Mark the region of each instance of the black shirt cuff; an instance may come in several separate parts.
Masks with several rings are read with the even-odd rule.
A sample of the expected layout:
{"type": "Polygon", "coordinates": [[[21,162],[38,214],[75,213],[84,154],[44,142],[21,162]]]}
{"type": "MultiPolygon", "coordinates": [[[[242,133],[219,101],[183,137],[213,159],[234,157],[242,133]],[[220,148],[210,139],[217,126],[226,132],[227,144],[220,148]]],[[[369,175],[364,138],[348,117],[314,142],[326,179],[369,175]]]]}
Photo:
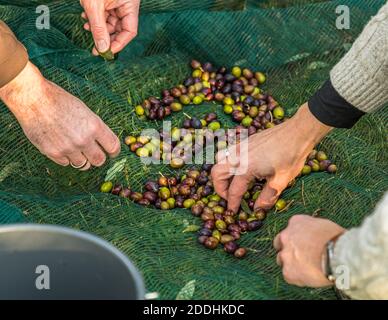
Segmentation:
{"type": "Polygon", "coordinates": [[[354,125],[365,113],[356,108],[339,95],[339,94],[332,85],[329,79],[311,98],[308,103],[310,111],[318,120],[326,125],[337,128],[352,128],[354,125]]]}

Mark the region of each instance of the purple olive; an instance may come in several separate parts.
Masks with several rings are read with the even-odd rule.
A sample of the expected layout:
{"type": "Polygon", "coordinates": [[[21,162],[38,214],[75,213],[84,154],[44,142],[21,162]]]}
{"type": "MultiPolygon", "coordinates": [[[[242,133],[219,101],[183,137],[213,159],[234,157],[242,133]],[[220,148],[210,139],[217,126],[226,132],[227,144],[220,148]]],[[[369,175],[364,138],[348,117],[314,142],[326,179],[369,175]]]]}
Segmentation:
{"type": "Polygon", "coordinates": [[[205,228],[212,230],[215,228],[215,221],[213,220],[209,220],[205,221],[205,222],[203,226],[205,228]]]}
{"type": "Polygon", "coordinates": [[[122,186],[120,185],[115,185],[112,189],[111,193],[114,195],[119,195],[122,189],[122,186]]]}
{"type": "Polygon", "coordinates": [[[249,230],[249,226],[247,221],[243,220],[239,220],[237,223],[241,230],[241,232],[245,232],[249,230]]]}
{"type": "Polygon", "coordinates": [[[149,206],[150,204],[150,202],[146,199],[140,199],[137,203],[140,205],[145,206],[149,206]]]}
{"type": "Polygon", "coordinates": [[[147,191],[143,194],[143,198],[148,200],[150,203],[154,203],[157,199],[157,194],[151,191],[147,191]]]}
{"type": "Polygon", "coordinates": [[[239,240],[241,236],[240,237],[240,232],[235,231],[231,231],[230,234],[234,239],[235,240],[239,240]]]}
{"type": "Polygon", "coordinates": [[[263,223],[263,222],[259,220],[255,220],[248,223],[248,230],[251,231],[255,231],[262,227],[263,223]]]}
{"type": "Polygon", "coordinates": [[[125,198],[129,198],[131,193],[131,192],[129,188],[124,188],[120,191],[119,195],[120,197],[125,198]]]}
{"type": "Polygon", "coordinates": [[[198,242],[203,245],[204,245],[206,241],[208,238],[207,236],[199,236],[198,238],[198,242]]]}
{"type": "Polygon", "coordinates": [[[233,254],[239,247],[237,243],[233,241],[231,241],[224,244],[224,250],[228,253],[233,254]]]}
{"type": "Polygon", "coordinates": [[[154,192],[158,192],[159,188],[159,186],[157,182],[153,181],[148,181],[145,185],[145,189],[148,191],[154,192]]]}
{"type": "Polygon", "coordinates": [[[206,236],[208,237],[212,235],[212,231],[211,230],[206,228],[202,228],[198,233],[199,236],[206,236]]]}

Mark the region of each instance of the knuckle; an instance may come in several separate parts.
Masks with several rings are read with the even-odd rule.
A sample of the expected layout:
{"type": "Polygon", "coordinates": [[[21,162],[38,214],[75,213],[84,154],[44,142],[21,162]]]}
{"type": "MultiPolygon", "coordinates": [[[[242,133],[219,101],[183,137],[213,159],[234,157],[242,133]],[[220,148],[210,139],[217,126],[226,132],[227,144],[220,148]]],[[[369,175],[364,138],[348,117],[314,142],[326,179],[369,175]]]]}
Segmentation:
{"type": "Polygon", "coordinates": [[[99,153],[94,156],[92,160],[92,164],[96,167],[100,167],[106,162],[106,158],[105,154],[101,153],[99,153]]]}
{"type": "Polygon", "coordinates": [[[303,220],[303,216],[301,215],[293,215],[289,220],[289,224],[293,224],[298,223],[302,220],[303,220]]]}
{"type": "MultiPolygon", "coordinates": [[[[279,240],[282,245],[285,245],[288,241],[288,236],[287,232],[284,231],[280,233],[279,236],[279,240]]],[[[283,254],[284,256],[284,253],[283,254]]]]}

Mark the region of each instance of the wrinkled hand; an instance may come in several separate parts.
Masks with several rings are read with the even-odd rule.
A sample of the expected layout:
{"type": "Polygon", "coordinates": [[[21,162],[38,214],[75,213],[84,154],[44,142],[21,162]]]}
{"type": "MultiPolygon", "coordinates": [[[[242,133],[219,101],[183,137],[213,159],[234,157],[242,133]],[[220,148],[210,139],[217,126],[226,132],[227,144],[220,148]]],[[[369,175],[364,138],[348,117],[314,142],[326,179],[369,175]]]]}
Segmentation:
{"type": "Polygon", "coordinates": [[[249,183],[256,178],[263,179],[267,181],[255,204],[255,208],[263,208],[267,209],[272,207],[281,193],[287,186],[289,182],[299,174],[309,153],[314,147],[331,129],[317,120],[310,112],[306,103],[299,110],[295,116],[282,124],[249,137],[248,147],[240,150],[240,145],[229,147],[229,156],[225,156],[223,150],[217,155],[218,163],[212,168],[212,176],[216,192],[222,197],[227,200],[229,209],[237,212],[243,195],[247,191],[249,183]]]}
{"type": "Polygon", "coordinates": [[[132,40],[136,37],[138,30],[138,20],[140,4],[140,0],[81,0],[80,2],[85,11],[82,13],[82,17],[89,21],[83,26],[86,30],[91,31],[94,39],[95,45],[93,49],[93,54],[96,55],[107,52],[110,49],[115,54],[119,52],[132,40]]]}
{"type": "Polygon", "coordinates": [[[6,86],[0,89],[0,97],[14,114],[28,138],[39,150],[43,154],[58,164],[66,167],[71,163],[77,167],[86,164],[82,170],[87,170],[92,166],[102,166],[106,160],[106,153],[113,158],[120,152],[120,142],[113,132],[104,124],[102,120],[89,109],[84,103],[55,84],[43,78],[39,71],[36,67],[29,63],[19,76],[6,86]]]}
{"type": "Polygon", "coordinates": [[[291,218],[289,222],[288,227],[277,235],[274,241],[274,248],[278,251],[277,260],[277,264],[282,267],[282,270],[285,281],[291,284],[303,287],[323,287],[333,285],[326,277],[323,270],[322,263],[326,245],[329,241],[345,232],[345,229],[329,220],[311,217],[304,215],[296,215],[291,218]]]}

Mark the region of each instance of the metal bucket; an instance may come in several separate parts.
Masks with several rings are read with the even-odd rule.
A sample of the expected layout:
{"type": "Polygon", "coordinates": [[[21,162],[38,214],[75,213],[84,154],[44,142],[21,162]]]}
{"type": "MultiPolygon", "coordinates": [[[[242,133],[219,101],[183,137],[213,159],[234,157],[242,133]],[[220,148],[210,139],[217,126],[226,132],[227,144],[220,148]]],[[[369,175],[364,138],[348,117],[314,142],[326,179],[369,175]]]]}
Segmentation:
{"type": "Polygon", "coordinates": [[[54,299],[61,300],[76,299],[100,300],[104,299],[135,300],[144,299],[145,295],[144,283],[139,273],[131,262],[117,249],[105,241],[92,235],[66,228],[51,226],[26,224],[0,227],[0,299],[54,299]]]}

